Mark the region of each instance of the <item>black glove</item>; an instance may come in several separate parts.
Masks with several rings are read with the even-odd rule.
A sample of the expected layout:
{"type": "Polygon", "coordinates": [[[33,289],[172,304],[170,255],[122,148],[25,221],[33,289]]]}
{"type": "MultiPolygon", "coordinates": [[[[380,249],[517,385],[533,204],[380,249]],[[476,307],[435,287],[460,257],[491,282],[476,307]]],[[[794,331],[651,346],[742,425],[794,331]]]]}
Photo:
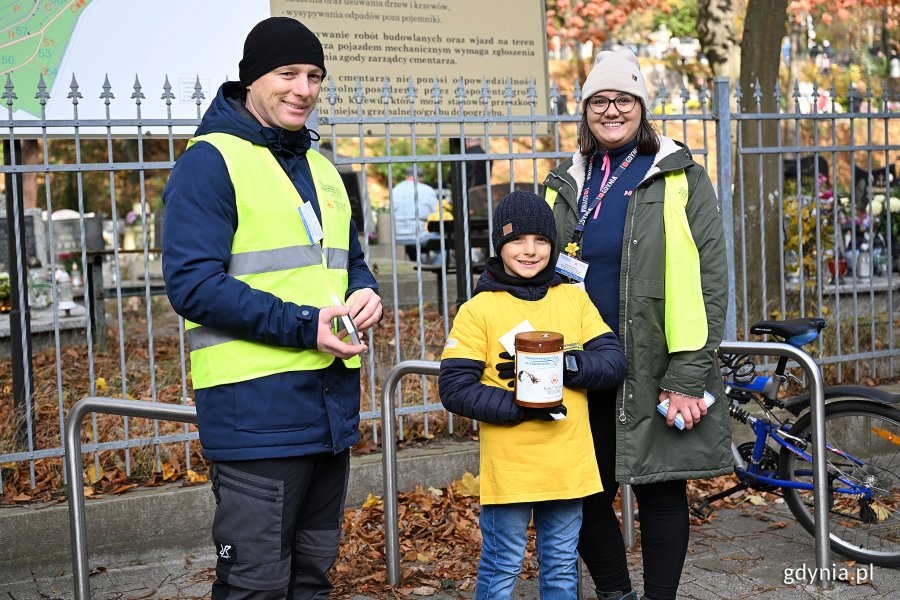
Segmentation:
{"type": "Polygon", "coordinates": [[[546,408],[539,408],[523,407],[524,420],[538,420],[549,421],[564,420],[567,414],[567,410],[563,403],[554,407],[546,408]]]}
{"type": "Polygon", "coordinates": [[[505,351],[499,354],[499,358],[505,362],[500,362],[496,364],[497,373],[500,379],[506,379],[510,380],[507,386],[511,389],[515,387],[515,363],[513,357],[505,351]]]}

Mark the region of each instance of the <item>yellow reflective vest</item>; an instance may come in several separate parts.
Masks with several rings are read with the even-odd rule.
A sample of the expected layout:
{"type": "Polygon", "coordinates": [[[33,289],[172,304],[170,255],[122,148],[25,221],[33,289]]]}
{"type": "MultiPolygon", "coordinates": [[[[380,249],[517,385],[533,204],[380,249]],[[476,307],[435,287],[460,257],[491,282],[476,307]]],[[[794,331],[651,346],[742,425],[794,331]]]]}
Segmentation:
{"type": "MultiPolygon", "coordinates": [[[[351,206],[341,179],[333,165],[318,152],[309,149],[306,155],[318,197],[324,238],[312,244],[298,212],[304,200],[269,149],[228,134],[212,133],[192,138],[187,147],[202,140],[212,145],[223,155],[234,188],[238,218],[227,274],[256,289],[270,293],[287,302],[321,308],[332,305],[332,294],[343,301],[348,287],[349,240],[351,206]]],[[[190,348],[192,382],[195,389],[250,380],[278,373],[322,369],[330,365],[336,357],[316,350],[276,346],[234,337],[227,333],[186,320],[185,327],[190,348]]],[[[357,369],[360,365],[359,356],[345,361],[346,366],[357,369]]]]}
{"type": "MultiPolygon", "coordinates": [[[[665,297],[665,332],[669,352],[696,350],[704,346],[708,336],[708,327],[701,283],[699,253],[692,237],[685,210],[689,194],[687,178],[683,170],[676,170],[665,175],[664,220],[666,242],[665,297]]],[[[555,204],[558,191],[548,187],[545,192],[545,199],[552,208],[555,204]]]]}

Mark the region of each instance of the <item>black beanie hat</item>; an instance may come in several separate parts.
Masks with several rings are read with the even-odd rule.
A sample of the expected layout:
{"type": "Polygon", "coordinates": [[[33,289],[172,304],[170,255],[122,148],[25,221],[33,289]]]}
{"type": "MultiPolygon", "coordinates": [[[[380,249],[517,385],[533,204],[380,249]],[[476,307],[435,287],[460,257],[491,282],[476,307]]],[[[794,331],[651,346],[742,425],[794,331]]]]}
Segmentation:
{"type": "Polygon", "coordinates": [[[295,64],[312,64],[322,69],[324,75],[325,71],[323,47],[315,34],[299,21],[288,17],[270,17],[257,24],[249,33],[245,41],[243,55],[239,65],[239,78],[242,86],[247,86],[261,76],[278,67],[295,64]]]}
{"type": "Polygon", "coordinates": [[[550,240],[555,252],[557,237],[556,226],[552,210],[546,200],[531,192],[525,191],[514,191],[502,199],[498,204],[494,213],[492,236],[494,251],[499,255],[501,247],[508,241],[517,237],[528,234],[535,234],[545,236],[550,240]]]}

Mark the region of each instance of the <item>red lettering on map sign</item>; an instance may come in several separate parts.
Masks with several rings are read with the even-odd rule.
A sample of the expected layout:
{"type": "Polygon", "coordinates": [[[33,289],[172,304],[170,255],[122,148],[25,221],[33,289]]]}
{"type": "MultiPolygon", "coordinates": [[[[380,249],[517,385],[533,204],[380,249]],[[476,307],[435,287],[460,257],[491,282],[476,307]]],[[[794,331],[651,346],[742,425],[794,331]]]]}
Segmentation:
{"type": "Polygon", "coordinates": [[[13,31],[9,31],[7,34],[8,38],[11,39],[16,37],[16,33],[13,31]]]}
{"type": "Polygon", "coordinates": [[[13,12],[17,12],[20,10],[21,6],[17,4],[16,4],[14,5],[13,6],[13,12]]]}
{"type": "Polygon", "coordinates": [[[55,42],[55,40],[51,38],[49,38],[43,40],[42,45],[45,47],[50,47],[54,46],[55,42]]]}

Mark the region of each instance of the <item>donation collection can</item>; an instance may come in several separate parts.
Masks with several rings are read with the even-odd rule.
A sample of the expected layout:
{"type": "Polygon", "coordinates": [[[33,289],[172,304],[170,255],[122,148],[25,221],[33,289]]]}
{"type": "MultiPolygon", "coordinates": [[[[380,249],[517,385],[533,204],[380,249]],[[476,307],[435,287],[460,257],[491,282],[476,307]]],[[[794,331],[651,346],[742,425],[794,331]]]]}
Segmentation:
{"type": "Polygon", "coordinates": [[[563,334],[546,331],[533,331],[515,334],[515,348],[516,402],[519,406],[535,408],[547,408],[557,406],[563,402],[563,334]]]}

